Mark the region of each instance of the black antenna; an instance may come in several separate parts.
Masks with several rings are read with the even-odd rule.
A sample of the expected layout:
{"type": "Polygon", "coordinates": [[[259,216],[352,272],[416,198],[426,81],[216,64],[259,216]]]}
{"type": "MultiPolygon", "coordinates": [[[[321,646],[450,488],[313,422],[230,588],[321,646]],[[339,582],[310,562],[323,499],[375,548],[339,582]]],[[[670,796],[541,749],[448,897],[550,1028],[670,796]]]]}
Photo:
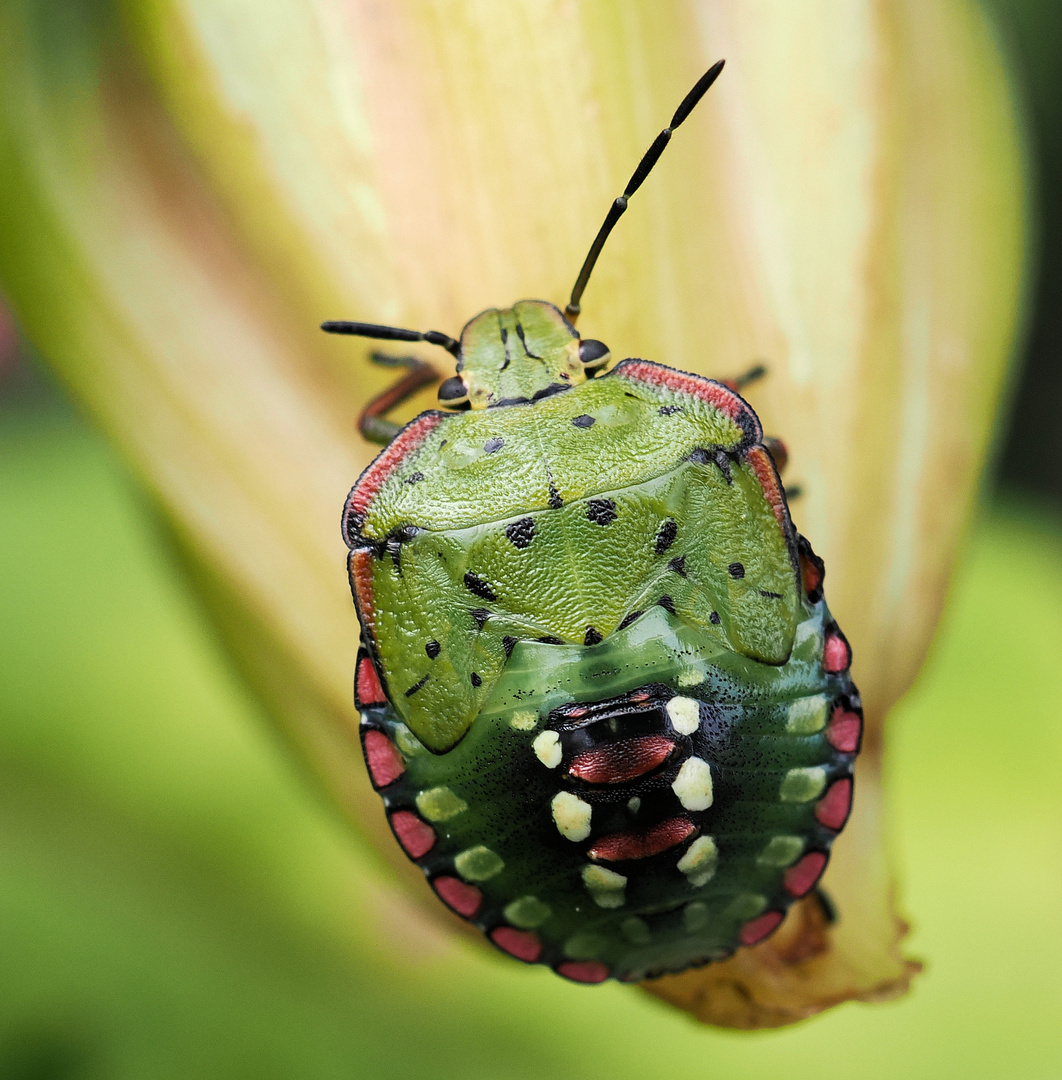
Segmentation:
{"type": "Polygon", "coordinates": [[[435,330],[420,332],[383,325],[346,321],[326,321],[321,324],[321,329],[330,333],[351,335],[383,340],[394,340],[411,342],[422,341],[441,346],[455,356],[460,354],[460,345],[458,341],[447,335],[435,330]]]}
{"type": "Polygon", "coordinates": [[[613,228],[626,210],[630,198],[639,188],[659,160],[673,133],[689,115],[722,71],[725,61],[720,59],[703,75],[677,108],[668,127],[660,132],[637,166],[622,195],[614,201],[588,252],[572,291],[565,313],[573,322],[581,312],[580,301],[587,283],[602,249],[613,228]]]}

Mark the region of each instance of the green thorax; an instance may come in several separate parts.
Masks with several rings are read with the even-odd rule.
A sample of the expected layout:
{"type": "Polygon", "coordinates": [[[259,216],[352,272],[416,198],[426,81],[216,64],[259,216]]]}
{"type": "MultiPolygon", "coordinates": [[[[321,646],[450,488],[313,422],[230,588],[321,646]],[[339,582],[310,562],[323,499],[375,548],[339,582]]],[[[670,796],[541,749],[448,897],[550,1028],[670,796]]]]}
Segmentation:
{"type": "Polygon", "coordinates": [[[483,707],[520,640],[585,645],[606,639],[653,606],[662,605],[724,649],[766,664],[784,663],[791,649],[799,608],[792,548],[784,513],[763,483],[777,494],[777,479],[758,441],[758,424],[745,403],[720,385],[640,361],[628,361],[601,377],[524,404],[423,417],[358,482],[349,505],[358,510],[358,537],[352,538],[352,577],[362,623],[398,713],[425,744],[440,752],[460,739],[483,707]]]}
{"type": "Polygon", "coordinates": [[[579,338],[575,330],[554,305],[541,301],[528,300],[519,302],[509,309],[489,309],[476,316],[464,327],[461,337],[461,358],[458,368],[467,387],[471,408],[481,409],[509,402],[534,399],[585,381],[585,374],[579,359],[579,338]]]}

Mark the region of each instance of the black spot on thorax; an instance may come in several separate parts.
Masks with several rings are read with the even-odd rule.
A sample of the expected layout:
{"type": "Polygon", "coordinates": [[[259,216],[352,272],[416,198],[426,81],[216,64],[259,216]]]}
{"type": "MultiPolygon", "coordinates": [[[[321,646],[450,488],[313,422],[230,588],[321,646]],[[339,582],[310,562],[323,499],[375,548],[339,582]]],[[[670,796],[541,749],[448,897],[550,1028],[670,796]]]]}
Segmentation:
{"type": "Polygon", "coordinates": [[[531,517],[525,517],[509,524],[505,530],[507,539],[518,549],[523,549],[529,546],[535,536],[535,523],[531,517]]]}
{"type": "Polygon", "coordinates": [[[672,519],[667,519],[661,526],[656,536],[655,543],[655,551],[658,556],[667,551],[675,541],[677,534],[677,523],[672,519]]]}
{"type": "Polygon", "coordinates": [[[590,521],[602,527],[607,526],[613,522],[617,516],[616,506],[614,501],[610,499],[590,499],[587,504],[586,515],[590,521]]]}
{"type": "Polygon", "coordinates": [[[465,587],[472,593],[488,601],[496,601],[497,597],[493,589],[490,584],[473,572],[471,571],[465,573],[464,578],[465,587]]]}
{"type": "Polygon", "coordinates": [[[412,696],[420,690],[425,685],[429,678],[427,674],[415,684],[405,691],[405,695],[407,698],[412,696]]]}
{"type": "Polygon", "coordinates": [[[720,448],[702,448],[696,448],[687,455],[687,460],[693,463],[702,465],[715,464],[719,469],[727,484],[731,485],[733,481],[731,466],[731,460],[726,451],[720,448]]]}
{"type": "Polygon", "coordinates": [[[342,526],[343,537],[348,547],[353,548],[361,546],[365,541],[361,534],[361,530],[365,523],[366,515],[362,512],[355,510],[353,506],[348,505],[345,509],[342,526]]]}

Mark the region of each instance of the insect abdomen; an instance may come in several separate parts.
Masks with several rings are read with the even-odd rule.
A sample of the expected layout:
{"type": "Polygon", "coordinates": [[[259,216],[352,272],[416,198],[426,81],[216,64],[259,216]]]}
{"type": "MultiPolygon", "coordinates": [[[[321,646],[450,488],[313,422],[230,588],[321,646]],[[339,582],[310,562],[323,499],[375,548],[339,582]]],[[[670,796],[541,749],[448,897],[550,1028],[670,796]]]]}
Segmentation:
{"type": "Polygon", "coordinates": [[[793,899],[814,887],[849,808],[854,750],[851,722],[859,723],[858,701],[846,671],[825,672],[821,662],[830,631],[825,604],[817,603],[801,625],[791,660],[779,668],[724,654],[661,607],[595,647],[519,645],[489,702],[466,737],[445,755],[429,754],[385,701],[362,709],[367,753],[396,834],[446,903],[482,928],[498,947],[524,961],[543,963],[576,980],[637,979],[723,957],[771,932],[793,899]]]}

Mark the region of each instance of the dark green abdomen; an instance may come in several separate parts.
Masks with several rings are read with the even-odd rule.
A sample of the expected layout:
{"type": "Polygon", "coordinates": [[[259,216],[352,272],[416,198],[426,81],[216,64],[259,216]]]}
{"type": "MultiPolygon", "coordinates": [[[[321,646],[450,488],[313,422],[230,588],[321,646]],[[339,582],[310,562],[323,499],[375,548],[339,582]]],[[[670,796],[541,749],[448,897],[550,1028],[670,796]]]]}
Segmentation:
{"type": "Polygon", "coordinates": [[[380,695],[361,689],[366,756],[397,836],[445,902],[478,925],[499,948],[525,961],[544,963],[576,981],[634,980],[722,958],[772,932],[793,900],[814,888],[851,802],[851,774],[860,728],[859,701],[847,673],[848,649],[820,600],[808,604],[788,663],[773,666],[736,654],[659,605],[600,644],[586,647],[520,642],[476,722],[460,742],[444,754],[429,753],[380,695]]]}

